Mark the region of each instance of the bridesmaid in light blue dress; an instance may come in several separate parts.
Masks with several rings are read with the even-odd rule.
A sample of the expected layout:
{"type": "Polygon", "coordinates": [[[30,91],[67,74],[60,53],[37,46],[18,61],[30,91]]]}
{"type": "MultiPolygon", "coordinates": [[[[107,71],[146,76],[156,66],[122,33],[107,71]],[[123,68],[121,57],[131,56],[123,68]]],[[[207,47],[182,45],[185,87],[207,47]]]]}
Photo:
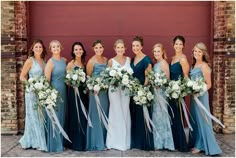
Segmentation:
{"type": "MultiPolygon", "coordinates": [[[[106,130],[104,127],[103,123],[100,121],[96,105],[94,94],[91,91],[89,94],[89,116],[91,120],[93,127],[88,126],[87,124],[87,139],[86,150],[105,150],[106,148],[105,144],[106,140],[106,130]]],[[[107,66],[107,58],[103,56],[102,56],[104,49],[103,43],[99,40],[98,40],[93,43],[93,47],[95,54],[88,62],[86,69],[87,71],[87,75],[97,77],[107,66]]],[[[98,97],[99,97],[102,109],[105,113],[106,117],[108,117],[108,96],[107,91],[99,91],[98,97]]]]}
{"type": "MultiPolygon", "coordinates": [[[[26,112],[25,119],[25,129],[24,134],[19,141],[20,145],[21,144],[22,148],[34,148],[38,150],[47,151],[47,147],[46,144],[44,124],[42,119],[35,105],[36,101],[36,97],[34,93],[32,92],[26,92],[25,95],[26,112]]],[[[30,58],[26,60],[21,73],[20,78],[21,81],[26,81],[27,79],[26,75],[29,75],[29,79],[30,78],[43,75],[43,73],[45,65],[44,58],[46,54],[46,49],[41,40],[34,40],[34,41],[29,51],[29,54],[30,58]]]]}
{"type": "MultiPolygon", "coordinates": [[[[169,117],[167,104],[163,102],[162,103],[158,102],[154,104],[153,105],[152,120],[154,124],[156,129],[157,130],[153,132],[154,144],[154,148],[157,149],[162,149],[175,150],[174,145],[171,127],[170,125],[170,121],[169,117]]],[[[168,79],[170,75],[169,70],[169,66],[165,59],[167,59],[165,50],[162,44],[158,43],[153,46],[153,55],[157,62],[154,66],[153,68],[153,72],[161,74],[163,72],[165,73],[168,79]]],[[[162,88],[158,88],[157,90],[157,94],[161,97],[166,100],[167,99],[164,93],[164,89],[162,88]]],[[[155,98],[159,97],[155,95],[155,98]]],[[[158,98],[157,101],[159,101],[158,98]]]]}
{"type": "MultiPolygon", "coordinates": [[[[190,119],[192,121],[191,124],[193,126],[193,130],[190,134],[190,145],[192,145],[193,146],[192,151],[193,154],[199,153],[200,151],[204,151],[206,155],[216,155],[222,153],[222,151],[217,143],[216,139],[215,138],[212,126],[212,122],[210,118],[206,115],[204,113],[198,106],[192,96],[191,98],[190,109],[190,113],[193,119],[193,121],[190,119]]],[[[208,55],[206,46],[202,43],[198,43],[194,46],[193,51],[193,63],[192,65],[193,67],[190,72],[190,78],[193,79],[197,77],[201,77],[204,78],[207,85],[207,88],[210,89],[211,87],[211,70],[208,64],[209,64],[209,55],[208,55]]],[[[208,92],[206,92],[201,96],[197,98],[202,102],[206,109],[210,111],[209,104],[209,97],[208,92]]]]}
{"type": "MultiPolygon", "coordinates": [[[[59,92],[59,99],[56,105],[55,111],[62,128],[64,128],[65,117],[65,113],[67,101],[66,92],[66,86],[64,82],[64,79],[66,75],[66,59],[62,57],[61,58],[61,53],[62,47],[60,42],[56,40],[54,40],[50,42],[49,48],[52,53],[52,56],[48,61],[45,68],[45,74],[46,78],[50,81],[51,85],[59,92]]],[[[59,129],[56,127],[54,133],[55,134],[53,137],[53,128],[51,122],[51,121],[47,115],[46,119],[47,123],[47,143],[48,151],[51,152],[61,152],[64,150],[63,143],[63,138],[62,134],[59,133],[59,129]]]]}

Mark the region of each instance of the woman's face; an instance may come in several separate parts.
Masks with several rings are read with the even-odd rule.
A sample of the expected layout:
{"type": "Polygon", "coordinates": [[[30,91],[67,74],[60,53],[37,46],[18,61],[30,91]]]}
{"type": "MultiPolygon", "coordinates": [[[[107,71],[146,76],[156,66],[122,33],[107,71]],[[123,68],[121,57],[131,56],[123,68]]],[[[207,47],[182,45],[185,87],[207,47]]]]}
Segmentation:
{"type": "Polygon", "coordinates": [[[116,55],[123,55],[125,52],[125,47],[123,43],[119,43],[114,47],[116,48],[114,48],[116,53],[118,54],[116,55]]]}
{"type": "Polygon", "coordinates": [[[41,43],[36,43],[33,47],[33,51],[35,56],[41,56],[41,55],[43,51],[43,47],[41,43]]]}
{"type": "Polygon", "coordinates": [[[142,47],[140,42],[138,41],[133,41],[132,44],[132,51],[136,54],[140,53],[143,47],[142,47]]]}
{"type": "Polygon", "coordinates": [[[155,47],[153,50],[154,58],[157,60],[163,59],[163,52],[160,47],[155,47]]]}
{"type": "Polygon", "coordinates": [[[81,56],[82,56],[84,52],[81,46],[79,45],[75,45],[73,50],[73,54],[74,53],[76,57],[81,58],[81,56]]]}
{"type": "Polygon", "coordinates": [[[93,48],[96,55],[102,55],[102,54],[104,50],[104,48],[101,43],[97,43],[99,44],[96,44],[93,48]]]}
{"type": "Polygon", "coordinates": [[[204,55],[202,50],[196,47],[195,46],[193,53],[194,58],[197,60],[202,60],[203,59],[203,55],[204,55]]]}
{"type": "Polygon", "coordinates": [[[177,39],[174,44],[175,53],[176,52],[182,52],[184,47],[183,42],[181,40],[177,39]]]}
{"type": "Polygon", "coordinates": [[[51,44],[51,52],[56,55],[56,54],[60,54],[61,50],[60,44],[58,42],[54,42],[52,43],[51,44]]]}

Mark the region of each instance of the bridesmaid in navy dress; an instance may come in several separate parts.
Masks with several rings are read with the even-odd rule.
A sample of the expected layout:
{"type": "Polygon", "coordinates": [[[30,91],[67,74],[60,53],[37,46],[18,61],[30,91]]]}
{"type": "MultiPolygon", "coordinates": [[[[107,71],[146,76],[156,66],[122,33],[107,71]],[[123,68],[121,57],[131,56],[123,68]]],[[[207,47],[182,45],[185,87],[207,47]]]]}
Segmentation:
{"type": "MultiPolygon", "coordinates": [[[[105,144],[106,142],[106,133],[107,133],[105,128],[101,121],[100,122],[98,111],[96,105],[94,94],[91,91],[89,94],[89,116],[91,120],[93,127],[88,126],[87,124],[87,136],[86,142],[87,140],[86,146],[86,150],[105,150],[106,148],[105,144]]],[[[98,40],[93,43],[93,49],[95,53],[95,55],[90,58],[86,67],[87,75],[92,76],[98,77],[102,71],[106,69],[107,67],[107,58],[102,55],[104,51],[104,47],[103,43],[99,40],[98,40]]],[[[107,91],[101,90],[98,94],[99,99],[101,104],[101,107],[107,118],[108,116],[108,95],[107,91]]]]}
{"type": "MultiPolygon", "coordinates": [[[[72,142],[73,143],[67,142],[68,148],[79,151],[85,151],[86,145],[86,136],[87,120],[84,115],[82,111],[78,95],[77,98],[77,102],[79,114],[77,112],[75,97],[74,87],[69,86],[68,95],[69,99],[68,100],[68,110],[67,125],[66,123],[67,128],[66,130],[69,137],[72,142]],[[79,120],[78,118],[79,115],[79,120]]],[[[75,42],[72,46],[72,50],[71,54],[73,59],[68,63],[67,67],[67,71],[69,71],[73,69],[77,69],[82,68],[85,72],[85,64],[84,66],[85,61],[86,51],[84,48],[83,44],[80,42],[75,42]]],[[[82,86],[78,87],[80,97],[85,107],[86,109],[88,105],[88,99],[87,95],[83,92],[85,88],[84,85],[80,85],[82,86]]]]}
{"type": "MultiPolygon", "coordinates": [[[[193,122],[190,124],[193,126],[193,130],[190,135],[190,144],[193,146],[192,151],[193,154],[199,153],[200,151],[204,151],[206,155],[216,155],[222,153],[222,152],[216,141],[214,134],[210,117],[204,116],[204,114],[198,106],[193,98],[194,97],[191,97],[190,112],[193,119],[193,122]]],[[[190,72],[190,78],[193,79],[197,77],[203,77],[207,85],[207,88],[210,89],[211,87],[211,70],[209,66],[209,55],[208,55],[206,46],[202,43],[198,43],[194,46],[193,51],[193,61],[192,68],[190,72]]],[[[198,98],[202,103],[208,111],[210,111],[209,104],[209,98],[208,91],[198,98]]]]}
{"type": "MultiPolygon", "coordinates": [[[[175,52],[175,56],[172,57],[172,59],[170,67],[170,80],[178,80],[180,76],[181,77],[188,77],[189,71],[189,64],[186,57],[183,52],[185,41],[184,37],[182,36],[176,36],[173,41],[174,45],[175,52]]],[[[170,105],[174,113],[174,118],[170,109],[171,108],[168,108],[169,114],[170,115],[172,124],[171,125],[175,148],[176,149],[182,152],[186,152],[188,151],[188,147],[184,130],[184,125],[182,125],[181,116],[182,111],[180,111],[179,107],[176,103],[176,100],[172,99],[169,102],[170,105]]]]}
{"type": "MultiPolygon", "coordinates": [[[[134,103],[133,99],[132,98],[130,102],[131,120],[131,147],[143,150],[154,150],[153,134],[149,131],[145,124],[144,120],[143,107],[134,103]]],[[[148,83],[147,77],[146,77],[149,71],[151,71],[152,67],[152,63],[150,58],[142,52],[143,45],[143,41],[142,37],[140,37],[136,36],[133,40],[132,45],[132,49],[135,54],[135,56],[131,61],[131,67],[133,70],[133,76],[137,78],[140,82],[142,84],[147,85],[148,83]]],[[[151,108],[148,108],[150,117],[151,117],[152,111],[151,113],[151,108]]]]}
{"type": "MultiPolygon", "coordinates": [[[[64,128],[65,118],[65,111],[67,102],[66,91],[66,86],[64,82],[64,80],[66,73],[66,59],[62,57],[61,56],[62,46],[60,42],[56,40],[50,41],[49,48],[52,53],[52,56],[48,61],[45,68],[45,75],[47,79],[51,84],[59,93],[59,95],[62,100],[63,101],[58,101],[57,105],[56,103],[57,108],[55,110],[57,116],[62,127],[63,128],[64,128]]],[[[62,134],[60,134],[58,129],[56,126],[55,131],[54,130],[55,135],[53,135],[53,128],[51,122],[51,121],[47,115],[46,119],[47,123],[46,122],[47,130],[47,143],[48,151],[51,152],[61,152],[64,150],[63,143],[63,138],[62,134]]]]}

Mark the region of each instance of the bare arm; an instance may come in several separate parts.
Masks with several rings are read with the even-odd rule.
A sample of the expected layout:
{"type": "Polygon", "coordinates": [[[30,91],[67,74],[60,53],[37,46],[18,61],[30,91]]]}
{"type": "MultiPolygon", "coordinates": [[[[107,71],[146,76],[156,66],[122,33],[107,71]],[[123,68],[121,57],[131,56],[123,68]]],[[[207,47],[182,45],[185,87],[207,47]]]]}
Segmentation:
{"type": "Polygon", "coordinates": [[[112,67],[112,59],[109,59],[108,62],[108,66],[111,67],[112,67]]]}
{"type": "Polygon", "coordinates": [[[50,59],[47,63],[45,67],[44,74],[45,72],[45,76],[49,82],[51,81],[51,77],[52,71],[54,66],[52,60],[50,59]]]}
{"type": "Polygon", "coordinates": [[[33,63],[31,59],[27,59],[23,66],[22,71],[20,75],[20,80],[22,81],[26,81],[27,79],[27,75],[32,66],[33,63]]]}
{"type": "Polygon", "coordinates": [[[168,63],[166,61],[162,61],[164,62],[161,62],[161,68],[163,72],[164,72],[168,79],[170,78],[170,74],[169,67],[168,63]]]}
{"type": "Polygon", "coordinates": [[[73,63],[72,62],[74,61],[72,61],[68,63],[66,69],[67,73],[72,69],[72,65],[73,63]]]}
{"type": "Polygon", "coordinates": [[[90,59],[87,64],[86,69],[87,75],[90,76],[92,75],[93,70],[94,62],[90,59]]]}
{"type": "Polygon", "coordinates": [[[207,89],[210,89],[212,85],[211,80],[211,71],[210,67],[206,64],[204,64],[201,68],[203,75],[204,78],[207,85],[207,89]]]}
{"type": "Polygon", "coordinates": [[[144,85],[147,85],[148,83],[148,76],[147,78],[148,73],[152,70],[152,65],[150,64],[148,64],[148,66],[145,70],[145,80],[144,85]]]}
{"type": "Polygon", "coordinates": [[[189,77],[189,71],[190,67],[188,62],[187,59],[188,58],[183,57],[185,58],[181,58],[180,61],[180,63],[182,68],[184,77],[190,78],[189,77]]]}

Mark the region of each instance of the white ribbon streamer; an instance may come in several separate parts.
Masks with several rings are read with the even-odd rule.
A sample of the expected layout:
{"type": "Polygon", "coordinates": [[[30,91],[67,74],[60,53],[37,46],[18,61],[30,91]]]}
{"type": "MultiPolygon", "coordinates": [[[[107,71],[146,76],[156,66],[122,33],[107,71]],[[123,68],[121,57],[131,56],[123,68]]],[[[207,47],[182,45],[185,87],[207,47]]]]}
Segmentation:
{"type": "Polygon", "coordinates": [[[204,106],[201,102],[196,95],[193,95],[194,99],[198,106],[200,108],[204,111],[206,115],[212,119],[214,121],[220,125],[224,128],[226,127],[220,122],[222,121],[219,120],[210,113],[204,106]]]}
{"type": "MultiPolygon", "coordinates": [[[[75,93],[75,95],[76,93],[79,98],[80,103],[82,111],[85,117],[88,121],[88,125],[91,127],[93,127],[92,122],[91,124],[91,120],[89,116],[86,111],[85,107],[81,99],[80,94],[78,88],[79,87],[75,87],[74,89],[75,93]]],[[[78,111],[77,109],[78,117],[79,115],[78,111]]],[[[77,102],[77,98],[76,96],[76,100],[77,102]]],[[[77,107],[78,109],[78,104],[77,107]]]]}
{"type": "Polygon", "coordinates": [[[54,134],[55,126],[56,124],[60,132],[64,137],[66,139],[70,142],[72,143],[68,136],[64,130],[61,126],[59,121],[53,108],[51,107],[47,108],[47,107],[45,108],[48,115],[52,122],[53,130],[53,137],[55,136],[54,134]]]}
{"type": "Polygon", "coordinates": [[[146,106],[143,106],[143,110],[144,118],[145,121],[149,131],[152,132],[151,125],[153,129],[155,131],[156,131],[155,126],[150,117],[149,114],[148,110],[146,106]]]}
{"type": "Polygon", "coordinates": [[[101,106],[100,99],[99,101],[98,93],[96,94],[94,94],[95,99],[96,103],[96,106],[97,108],[100,121],[101,121],[106,129],[107,131],[108,127],[108,119],[104,111],[103,112],[103,108],[101,106]]]}
{"type": "MultiPolygon", "coordinates": [[[[188,118],[186,107],[185,100],[184,102],[183,98],[180,98],[181,105],[179,106],[182,106],[184,114],[187,124],[191,131],[193,131],[193,129],[188,118]]],[[[181,112],[181,111],[180,110],[180,112],[181,112]]]]}

